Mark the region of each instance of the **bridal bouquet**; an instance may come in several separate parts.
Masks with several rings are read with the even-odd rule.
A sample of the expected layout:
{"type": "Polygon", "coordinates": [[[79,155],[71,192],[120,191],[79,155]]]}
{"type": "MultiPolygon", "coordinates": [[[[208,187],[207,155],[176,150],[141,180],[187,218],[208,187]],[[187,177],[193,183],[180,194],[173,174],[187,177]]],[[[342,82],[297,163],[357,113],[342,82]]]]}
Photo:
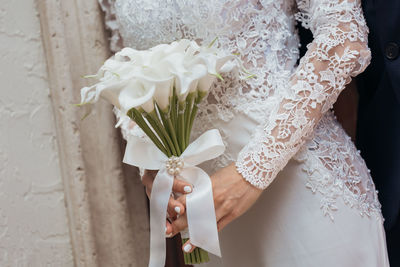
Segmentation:
{"type": "Polygon", "coordinates": [[[126,47],[105,62],[96,75],[89,76],[100,80],[97,84],[81,89],[81,104],[96,102],[101,97],[107,100],[129,117],[142,129],[149,139],[129,137],[123,162],[139,167],[158,171],[153,186],[150,202],[151,249],[149,266],[165,266],[165,222],[167,206],[172,189],[173,179],[178,177],[193,184],[193,192],[187,195],[186,209],[188,221],[188,232],[181,234],[185,239],[189,237],[192,244],[198,247],[190,254],[185,253],[185,263],[190,264],[208,261],[207,251],[220,256],[220,252],[212,192],[211,183],[208,175],[196,165],[216,157],[223,153],[224,146],[218,131],[214,129],[204,133],[190,144],[190,135],[199,104],[207,95],[214,81],[222,78],[220,73],[230,71],[235,65],[232,55],[224,55],[210,44],[206,47],[200,46],[194,41],[184,39],[170,44],[162,44],[143,51],[126,47]]]}

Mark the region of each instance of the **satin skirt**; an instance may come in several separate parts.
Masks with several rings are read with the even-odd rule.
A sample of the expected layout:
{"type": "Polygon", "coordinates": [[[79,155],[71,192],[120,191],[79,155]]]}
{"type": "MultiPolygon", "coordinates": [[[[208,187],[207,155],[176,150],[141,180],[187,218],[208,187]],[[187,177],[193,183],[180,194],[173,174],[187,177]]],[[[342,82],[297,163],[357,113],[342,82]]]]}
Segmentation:
{"type": "MultiPolygon", "coordinates": [[[[358,210],[345,204],[342,199],[338,198],[336,203],[337,207],[333,220],[323,214],[321,207],[321,193],[314,193],[306,187],[307,173],[302,170],[302,163],[291,159],[285,167],[252,207],[248,211],[224,228],[219,234],[222,254],[222,258],[212,255],[209,263],[198,265],[205,267],[328,267],[389,267],[383,223],[383,219],[379,211],[368,216],[361,216],[358,210]]],[[[248,141],[257,123],[244,115],[238,114],[232,122],[222,122],[217,126],[225,135],[228,133],[226,153],[230,153],[234,157],[248,141]]],[[[322,164],[318,169],[322,175],[330,174],[322,164]]],[[[216,170],[206,164],[202,168],[211,174],[216,170]]]]}

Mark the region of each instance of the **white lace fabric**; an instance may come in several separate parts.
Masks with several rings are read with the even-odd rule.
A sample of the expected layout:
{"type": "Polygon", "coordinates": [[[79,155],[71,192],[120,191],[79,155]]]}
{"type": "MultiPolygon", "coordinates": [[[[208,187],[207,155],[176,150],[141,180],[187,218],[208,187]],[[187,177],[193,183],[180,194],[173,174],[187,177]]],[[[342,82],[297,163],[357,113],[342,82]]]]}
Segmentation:
{"type": "Polygon", "coordinates": [[[367,45],[367,38],[368,30],[362,15],[359,1],[341,1],[315,0],[313,1],[300,1],[299,6],[301,12],[298,16],[313,32],[314,40],[308,48],[306,55],[302,58],[299,66],[292,76],[288,85],[289,90],[281,88],[280,92],[284,92],[280,105],[274,108],[269,117],[259,130],[255,133],[254,137],[240,153],[236,165],[239,172],[252,184],[263,189],[267,187],[312,134],[314,128],[324,114],[330,109],[340,93],[350,81],[352,77],[364,70],[369,63],[370,57],[370,52],[367,45]]]}
{"type": "Polygon", "coordinates": [[[344,203],[358,210],[361,216],[371,216],[374,212],[378,215],[381,207],[372,180],[363,160],[350,138],[345,132],[334,116],[332,112],[328,111],[314,130],[314,138],[307,141],[294,158],[298,161],[303,163],[303,170],[307,173],[308,177],[306,185],[313,193],[320,193],[321,197],[320,203],[320,207],[324,214],[334,221],[334,212],[338,209],[337,200],[342,199],[344,203]],[[328,173],[322,169],[320,163],[329,171],[328,173]]]}
{"type": "MultiPolygon", "coordinates": [[[[346,135],[328,112],[347,83],[369,64],[370,54],[367,44],[367,29],[362,13],[359,0],[219,0],[200,1],[180,0],[99,0],[114,22],[118,22],[119,28],[112,33],[121,35],[125,45],[140,49],[146,49],[161,43],[167,43],[183,38],[192,39],[208,44],[217,36],[220,48],[232,53],[239,54],[246,67],[256,77],[249,79],[239,79],[235,73],[230,73],[214,85],[207,100],[201,104],[192,135],[197,136],[209,129],[216,128],[217,121],[230,122],[238,114],[244,114],[259,124],[250,141],[237,156],[227,153],[212,162],[215,168],[223,167],[232,162],[236,162],[237,169],[247,181],[258,188],[265,189],[292,158],[304,162],[304,170],[311,175],[306,187],[323,195],[321,207],[329,217],[335,208],[335,200],[340,196],[347,203],[358,208],[361,214],[369,214],[373,211],[380,211],[373,184],[363,161],[346,135]],[[314,40],[297,68],[299,39],[295,27],[296,19],[313,32],[314,40]],[[111,8],[105,3],[114,3],[111,8]]],[[[224,138],[231,133],[222,129],[221,133],[224,138]]]]}

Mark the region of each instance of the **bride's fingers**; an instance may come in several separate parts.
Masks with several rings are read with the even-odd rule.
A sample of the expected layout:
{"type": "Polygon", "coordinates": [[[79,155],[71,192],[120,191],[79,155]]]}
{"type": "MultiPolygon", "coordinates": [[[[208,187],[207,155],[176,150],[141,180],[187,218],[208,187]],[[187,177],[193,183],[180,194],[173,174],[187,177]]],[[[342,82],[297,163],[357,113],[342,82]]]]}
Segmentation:
{"type": "MultiPolygon", "coordinates": [[[[220,231],[234,219],[234,216],[230,213],[222,218],[221,220],[217,219],[218,223],[217,224],[218,231],[220,231]]],[[[182,248],[183,252],[187,253],[191,253],[197,247],[190,243],[190,239],[189,238],[182,246],[182,248]]]]}
{"type": "Polygon", "coordinates": [[[186,207],[186,195],[182,195],[180,196],[176,199],[179,203],[185,207],[186,207]]]}
{"type": "Polygon", "coordinates": [[[172,191],[176,193],[187,194],[192,192],[192,188],[191,184],[179,179],[175,178],[173,184],[172,191]]]}
{"type": "Polygon", "coordinates": [[[183,252],[188,253],[194,252],[192,251],[197,247],[195,246],[194,245],[190,243],[190,239],[186,241],[182,246],[182,248],[183,252]]]}
{"type": "MultiPolygon", "coordinates": [[[[216,207],[216,220],[217,222],[231,211],[232,208],[233,210],[233,207],[229,207],[226,205],[221,205],[220,207],[216,207]]],[[[176,199],[183,207],[186,207],[186,195],[182,195],[176,199]]]]}
{"type": "Polygon", "coordinates": [[[235,203],[232,201],[227,200],[223,201],[217,202],[215,204],[215,210],[216,208],[215,214],[216,212],[216,219],[218,223],[222,218],[223,218],[227,216],[231,216],[235,208],[235,203]]]}
{"type": "Polygon", "coordinates": [[[173,236],[185,229],[186,229],[188,225],[187,224],[187,218],[186,213],[185,213],[171,223],[172,229],[172,234],[173,236]]]}
{"type": "Polygon", "coordinates": [[[218,221],[217,223],[217,227],[218,231],[220,231],[225,227],[236,218],[231,214],[229,214],[223,217],[222,218],[222,219],[216,221],[218,221]]]}
{"type": "Polygon", "coordinates": [[[216,213],[216,220],[217,222],[221,220],[224,217],[228,215],[231,211],[231,209],[224,204],[220,206],[216,206],[215,209],[216,207],[215,215],[216,213]]]}
{"type": "Polygon", "coordinates": [[[185,212],[185,208],[183,204],[177,200],[176,200],[172,197],[171,196],[168,203],[168,207],[167,210],[170,216],[175,217],[176,215],[180,215],[184,213],[185,212]]]}
{"type": "Polygon", "coordinates": [[[172,236],[172,228],[171,224],[167,219],[166,221],[165,234],[167,238],[173,237],[172,236]]]}
{"type": "MultiPolygon", "coordinates": [[[[146,193],[149,198],[150,198],[151,193],[154,180],[155,177],[157,173],[157,171],[151,170],[145,170],[143,175],[142,178],[142,183],[146,188],[146,193]]],[[[172,190],[175,193],[187,194],[192,192],[192,185],[182,180],[176,179],[174,179],[172,190]]]]}

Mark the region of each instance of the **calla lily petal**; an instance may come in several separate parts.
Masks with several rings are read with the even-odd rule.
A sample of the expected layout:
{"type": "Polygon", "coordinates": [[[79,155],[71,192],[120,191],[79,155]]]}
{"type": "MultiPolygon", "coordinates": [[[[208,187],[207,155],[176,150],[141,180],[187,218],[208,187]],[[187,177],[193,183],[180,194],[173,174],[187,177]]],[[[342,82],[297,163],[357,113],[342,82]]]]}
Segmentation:
{"type": "Polygon", "coordinates": [[[181,100],[185,99],[188,93],[193,91],[196,89],[198,81],[201,77],[203,77],[207,74],[207,70],[205,66],[204,65],[196,64],[198,65],[191,66],[191,68],[186,70],[185,72],[179,71],[177,72],[171,71],[175,74],[176,78],[175,83],[179,96],[180,100],[181,100]]]}
{"type": "Polygon", "coordinates": [[[155,90],[155,84],[147,86],[137,80],[132,80],[127,86],[123,88],[119,94],[118,99],[120,104],[120,108],[125,114],[132,108],[137,108],[142,107],[145,111],[149,113],[154,110],[154,104],[153,97],[155,90]]]}
{"type": "Polygon", "coordinates": [[[166,110],[169,106],[170,100],[171,95],[172,97],[173,90],[174,78],[172,77],[170,78],[165,80],[157,81],[155,83],[156,89],[154,95],[154,99],[155,101],[159,106],[162,110],[166,110]]]}
{"type": "Polygon", "coordinates": [[[204,92],[208,92],[210,89],[212,84],[215,82],[216,78],[214,75],[208,74],[207,75],[199,79],[198,86],[199,91],[204,92]]]}

